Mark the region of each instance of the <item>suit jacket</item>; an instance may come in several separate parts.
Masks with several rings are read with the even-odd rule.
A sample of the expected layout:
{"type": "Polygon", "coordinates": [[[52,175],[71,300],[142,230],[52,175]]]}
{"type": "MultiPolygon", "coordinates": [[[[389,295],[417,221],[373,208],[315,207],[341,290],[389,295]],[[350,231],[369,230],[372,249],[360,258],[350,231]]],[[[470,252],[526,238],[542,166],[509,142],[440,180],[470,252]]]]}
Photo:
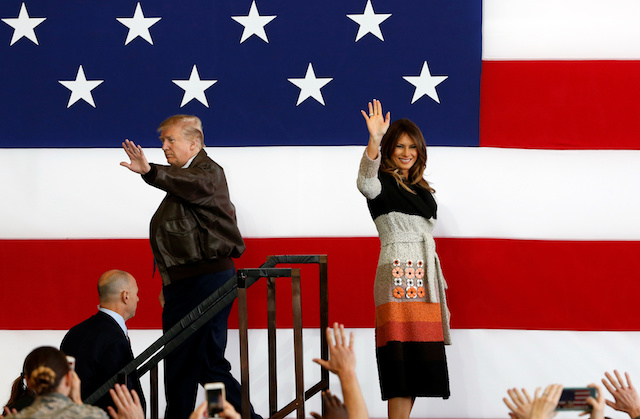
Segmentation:
{"type": "MultiPolygon", "coordinates": [[[[66,354],[76,357],[76,371],[81,381],[81,395],[83,399],[87,398],[134,358],[128,338],[115,320],[107,314],[99,311],[98,313],[69,330],[62,341],[61,350],[66,354]]],[[[146,404],[137,372],[134,372],[127,377],[127,382],[129,389],[135,389],[139,396],[146,411],[146,404]]],[[[107,394],[93,404],[106,410],[108,406],[115,406],[108,392],[107,394]]]]}

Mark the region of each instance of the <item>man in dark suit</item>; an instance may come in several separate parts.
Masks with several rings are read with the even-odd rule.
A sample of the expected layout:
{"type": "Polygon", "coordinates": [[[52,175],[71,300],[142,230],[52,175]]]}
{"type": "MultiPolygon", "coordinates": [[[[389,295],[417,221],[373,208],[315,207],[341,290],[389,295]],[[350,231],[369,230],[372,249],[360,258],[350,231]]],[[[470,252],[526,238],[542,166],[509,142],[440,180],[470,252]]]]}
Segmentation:
{"type": "MultiPolygon", "coordinates": [[[[83,399],[87,398],[134,358],[128,336],[125,322],[135,315],[138,301],[138,288],[135,278],[127,272],[116,270],[111,270],[103,274],[98,281],[99,307],[99,312],[88,319],[70,329],[62,341],[61,350],[67,354],[76,357],[76,371],[81,380],[81,395],[83,399]]],[[[135,372],[127,376],[127,387],[136,391],[140,398],[142,406],[146,408],[146,404],[137,374],[135,372]]],[[[93,404],[107,410],[107,406],[115,407],[111,396],[107,393],[93,404]]]]}

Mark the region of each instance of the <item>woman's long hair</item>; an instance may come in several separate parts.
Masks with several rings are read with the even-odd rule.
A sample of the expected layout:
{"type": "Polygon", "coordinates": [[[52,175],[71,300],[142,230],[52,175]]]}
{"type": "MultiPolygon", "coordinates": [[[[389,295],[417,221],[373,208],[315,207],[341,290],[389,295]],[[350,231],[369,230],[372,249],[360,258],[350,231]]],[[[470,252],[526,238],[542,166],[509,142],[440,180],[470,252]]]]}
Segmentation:
{"type": "Polygon", "coordinates": [[[381,142],[381,170],[394,176],[400,185],[410,192],[415,193],[406,185],[415,185],[426,189],[433,193],[435,191],[423,177],[427,161],[426,144],[423,135],[417,125],[408,119],[400,119],[393,122],[389,127],[381,142]],[[407,134],[415,143],[418,155],[416,161],[409,171],[408,178],[406,179],[402,177],[400,168],[394,162],[392,158],[398,141],[403,134],[407,134]]]}
{"type": "Polygon", "coordinates": [[[23,372],[13,383],[11,389],[10,397],[5,405],[11,409],[21,398],[26,397],[35,398],[36,395],[35,392],[27,387],[24,377],[23,372]]]}
{"type": "Polygon", "coordinates": [[[38,395],[48,394],[56,391],[62,379],[69,371],[69,366],[65,354],[61,351],[53,347],[39,347],[32,351],[25,360],[23,370],[30,388],[38,395]]]}

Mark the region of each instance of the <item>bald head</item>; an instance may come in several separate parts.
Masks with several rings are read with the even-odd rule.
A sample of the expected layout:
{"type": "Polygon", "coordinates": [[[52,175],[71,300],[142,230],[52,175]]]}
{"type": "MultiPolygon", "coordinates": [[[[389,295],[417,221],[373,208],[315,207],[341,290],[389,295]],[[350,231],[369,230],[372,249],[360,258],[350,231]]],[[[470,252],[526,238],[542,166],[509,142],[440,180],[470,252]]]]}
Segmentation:
{"type": "Polygon", "coordinates": [[[135,279],[128,272],[117,270],[111,270],[104,273],[100,278],[98,282],[98,291],[100,303],[109,303],[120,297],[120,292],[128,288],[131,282],[135,282],[135,279]]]}
{"type": "Polygon", "coordinates": [[[125,320],[127,320],[135,315],[138,299],[138,287],[135,278],[130,274],[124,271],[118,270],[111,270],[103,273],[98,282],[98,290],[100,305],[102,307],[117,312],[122,315],[125,320]]]}

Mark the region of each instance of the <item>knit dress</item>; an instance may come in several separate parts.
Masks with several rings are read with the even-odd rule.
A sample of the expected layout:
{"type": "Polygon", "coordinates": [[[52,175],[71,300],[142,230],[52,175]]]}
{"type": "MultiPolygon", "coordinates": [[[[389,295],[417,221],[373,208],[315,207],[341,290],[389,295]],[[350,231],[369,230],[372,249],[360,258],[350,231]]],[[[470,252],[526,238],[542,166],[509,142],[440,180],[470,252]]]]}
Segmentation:
{"type": "Polygon", "coordinates": [[[361,161],[357,184],[360,191],[367,199],[367,203],[381,242],[381,247],[374,285],[374,294],[376,309],[376,352],[381,390],[383,400],[398,397],[437,397],[448,398],[450,394],[447,365],[444,344],[450,344],[449,315],[445,292],[447,285],[443,277],[432,234],[436,218],[437,204],[429,191],[420,187],[414,187],[415,195],[403,188],[392,175],[380,171],[380,155],[372,161],[365,152],[361,161]]]}

